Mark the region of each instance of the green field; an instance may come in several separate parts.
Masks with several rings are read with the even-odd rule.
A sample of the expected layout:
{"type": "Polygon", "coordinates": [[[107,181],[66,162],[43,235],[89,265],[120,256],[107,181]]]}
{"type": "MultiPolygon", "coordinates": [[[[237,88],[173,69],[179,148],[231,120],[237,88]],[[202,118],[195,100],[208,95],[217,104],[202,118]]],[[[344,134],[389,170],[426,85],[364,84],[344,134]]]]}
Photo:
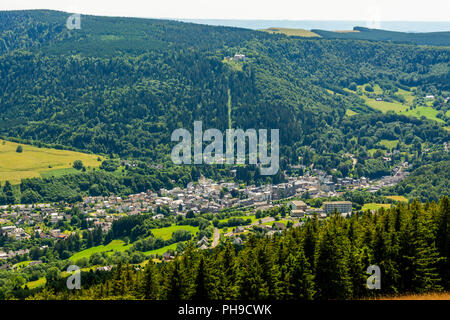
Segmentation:
{"type": "MultiPolygon", "coordinates": [[[[357,87],[364,93],[360,97],[364,100],[367,105],[372,108],[380,111],[384,113],[391,111],[399,114],[403,114],[409,116],[413,116],[419,118],[424,117],[436,121],[440,123],[445,123],[445,121],[441,119],[436,117],[438,111],[432,107],[432,101],[427,101],[426,104],[428,106],[419,106],[411,110],[409,109],[413,102],[415,97],[411,91],[408,91],[398,88],[396,95],[401,96],[405,99],[405,103],[403,103],[396,101],[389,102],[385,101],[377,101],[376,99],[370,98],[365,94],[367,93],[364,89],[365,85],[361,85],[357,87]]],[[[383,90],[377,85],[373,85],[374,93],[378,95],[383,95],[383,90]]],[[[348,89],[344,89],[349,92],[356,93],[348,89]]],[[[447,110],[447,115],[450,114],[447,110]]]]}
{"type": "Polygon", "coordinates": [[[406,197],[402,196],[386,196],[386,198],[397,201],[404,202],[408,202],[408,199],[406,197]]]}
{"type": "Polygon", "coordinates": [[[173,225],[173,226],[162,228],[155,229],[151,229],[151,231],[155,238],[161,238],[164,240],[168,240],[172,238],[172,235],[174,231],[181,230],[185,230],[190,232],[194,235],[198,232],[199,228],[197,227],[192,226],[188,225],[173,225]]]}
{"type": "Polygon", "coordinates": [[[351,116],[358,114],[358,113],[350,109],[346,109],[346,115],[350,117],[351,116]]]}
{"type": "Polygon", "coordinates": [[[398,144],[399,141],[397,140],[390,140],[382,139],[379,143],[379,144],[384,146],[388,148],[389,149],[396,148],[398,144]]]}
{"type": "Polygon", "coordinates": [[[175,250],[178,244],[179,243],[176,243],[157,249],[145,252],[143,253],[148,256],[149,255],[161,255],[167,251],[170,250],[175,250]]]}
{"type": "Polygon", "coordinates": [[[372,108],[378,110],[383,111],[381,112],[385,113],[389,111],[393,111],[397,113],[401,113],[407,111],[408,107],[408,106],[396,101],[397,102],[377,101],[375,99],[369,98],[365,95],[364,95],[360,97],[362,97],[367,105],[372,108]]]}
{"type": "Polygon", "coordinates": [[[241,218],[245,220],[250,219],[252,223],[258,220],[255,215],[245,215],[241,216],[236,216],[223,219],[219,220],[219,222],[227,222],[231,219],[236,218],[241,218]]]}
{"type": "Polygon", "coordinates": [[[383,208],[387,209],[391,207],[391,204],[387,204],[373,203],[366,203],[362,208],[362,210],[377,210],[383,207],[383,208]]]}
{"type": "MultiPolygon", "coordinates": [[[[44,285],[46,284],[46,278],[44,277],[42,277],[37,280],[33,281],[29,281],[21,287],[25,287],[26,284],[30,290],[44,285]]],[[[90,270],[94,270],[99,266],[94,266],[90,267],[79,269],[83,272],[89,272],[90,270]]],[[[62,277],[66,277],[70,274],[65,271],[62,271],[61,274],[62,277]]]]}
{"type": "Polygon", "coordinates": [[[96,246],[79,252],[71,256],[69,259],[70,260],[74,262],[82,258],[88,258],[93,254],[97,252],[101,253],[106,251],[109,255],[115,251],[125,251],[131,247],[131,244],[125,245],[125,242],[121,240],[114,240],[109,243],[110,244],[96,246]]]}
{"type": "Polygon", "coordinates": [[[28,282],[23,286],[27,285],[29,289],[34,289],[38,287],[42,286],[46,284],[46,278],[44,277],[40,278],[37,280],[28,282]]]}
{"type": "Polygon", "coordinates": [[[18,143],[8,141],[0,140],[0,182],[9,181],[15,184],[20,183],[21,179],[27,178],[31,178],[51,175],[54,171],[56,175],[60,175],[64,172],[73,172],[72,164],[76,160],[81,160],[86,167],[96,167],[100,166],[101,162],[97,160],[99,156],[71,151],[36,147],[31,145],[19,144],[24,148],[22,153],[16,152],[18,143]]]}
{"type": "Polygon", "coordinates": [[[266,29],[259,30],[261,31],[271,33],[284,34],[288,36],[310,37],[319,37],[321,36],[317,34],[308,30],[302,29],[282,28],[270,28],[266,29]]]}
{"type": "Polygon", "coordinates": [[[431,107],[427,107],[421,106],[423,107],[416,107],[415,109],[409,110],[401,114],[404,114],[412,116],[419,118],[423,116],[427,118],[441,123],[446,123],[441,119],[436,117],[438,110],[435,109],[431,107]]]}

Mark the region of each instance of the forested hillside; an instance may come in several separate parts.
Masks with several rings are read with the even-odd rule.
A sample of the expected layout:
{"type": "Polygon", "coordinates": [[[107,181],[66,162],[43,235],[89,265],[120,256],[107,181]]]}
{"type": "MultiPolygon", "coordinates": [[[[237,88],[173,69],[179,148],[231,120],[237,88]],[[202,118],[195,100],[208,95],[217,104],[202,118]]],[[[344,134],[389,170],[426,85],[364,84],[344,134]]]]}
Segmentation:
{"type": "Polygon", "coordinates": [[[338,39],[354,39],[378,41],[390,41],[398,43],[408,43],[421,45],[450,46],[450,32],[423,32],[419,33],[409,32],[400,32],[376,29],[371,29],[363,27],[354,27],[352,32],[337,32],[322,30],[310,30],[313,32],[325,38],[338,39]]]}
{"type": "Polygon", "coordinates": [[[0,12],[0,135],[6,138],[18,138],[33,144],[40,142],[65,146],[112,157],[133,158],[162,163],[167,162],[173,145],[170,141],[170,132],[181,127],[192,130],[194,120],[202,120],[204,130],[213,127],[223,130],[228,127],[228,111],[234,128],[280,128],[282,167],[299,163],[344,176],[350,174],[375,178],[388,174],[392,167],[370,151],[381,147],[382,140],[399,141],[398,147],[404,157],[416,166],[448,158],[443,146],[450,134],[443,127],[450,123],[446,114],[448,102],[443,100],[450,92],[450,49],[446,47],[432,47],[353,40],[303,39],[236,28],[208,26],[161,20],[81,16],[81,30],[69,30],[64,26],[69,13],[39,10],[0,12]],[[390,91],[393,99],[399,99],[395,92],[400,88],[417,95],[431,92],[442,99],[436,106],[444,116],[442,122],[391,114],[383,114],[367,105],[363,99],[347,88],[368,83],[377,84],[390,91]],[[223,58],[241,52],[248,58],[244,61],[230,61],[223,58]],[[356,167],[344,157],[343,153],[352,153],[358,161],[356,167]],[[422,148],[431,149],[432,155],[421,154],[422,148]]]}

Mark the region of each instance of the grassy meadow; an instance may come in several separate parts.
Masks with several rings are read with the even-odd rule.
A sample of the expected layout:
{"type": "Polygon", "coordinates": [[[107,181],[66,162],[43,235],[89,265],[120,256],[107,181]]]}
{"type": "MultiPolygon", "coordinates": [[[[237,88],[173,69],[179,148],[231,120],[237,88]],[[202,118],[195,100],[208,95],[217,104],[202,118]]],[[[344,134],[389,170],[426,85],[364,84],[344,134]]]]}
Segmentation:
{"type": "Polygon", "coordinates": [[[98,159],[98,155],[88,154],[71,151],[46,148],[39,148],[34,146],[16,143],[0,139],[0,183],[8,180],[14,184],[20,183],[21,179],[53,175],[59,175],[73,172],[77,172],[72,167],[74,160],[81,160],[86,167],[98,167],[101,163],[98,159]],[[15,151],[20,144],[23,150],[21,153],[15,151]]]}
{"type": "Polygon", "coordinates": [[[381,208],[389,209],[391,206],[391,204],[372,203],[371,203],[366,203],[362,208],[362,210],[366,211],[367,210],[377,210],[381,208]]]}
{"type": "Polygon", "coordinates": [[[114,240],[109,243],[110,244],[96,246],[76,253],[68,259],[74,262],[82,258],[87,258],[89,259],[91,255],[98,252],[98,253],[107,252],[107,254],[111,254],[115,251],[125,251],[131,247],[131,244],[126,245],[124,241],[120,240],[114,240]]]}
{"type": "Polygon", "coordinates": [[[174,232],[178,230],[184,230],[188,231],[194,235],[198,232],[199,228],[197,227],[192,226],[188,225],[174,225],[172,226],[163,228],[153,229],[151,231],[155,238],[161,238],[164,240],[168,240],[172,238],[173,231],[174,232]]]}
{"type": "Polygon", "coordinates": [[[302,29],[282,28],[267,28],[269,29],[265,29],[259,30],[264,32],[273,33],[284,34],[288,36],[310,37],[319,37],[321,36],[317,34],[308,30],[302,29]]]}

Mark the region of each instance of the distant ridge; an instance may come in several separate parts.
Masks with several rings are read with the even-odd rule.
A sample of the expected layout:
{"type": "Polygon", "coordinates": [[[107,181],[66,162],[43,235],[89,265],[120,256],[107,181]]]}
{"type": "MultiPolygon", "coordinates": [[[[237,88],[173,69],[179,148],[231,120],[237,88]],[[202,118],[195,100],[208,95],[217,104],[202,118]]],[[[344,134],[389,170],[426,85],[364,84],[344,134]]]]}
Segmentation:
{"type": "Polygon", "coordinates": [[[371,29],[363,27],[354,27],[353,30],[359,32],[337,32],[315,29],[310,31],[324,38],[335,39],[371,40],[374,41],[389,41],[399,43],[407,43],[421,45],[450,46],[450,31],[446,32],[413,33],[390,31],[378,29],[371,29]]]}

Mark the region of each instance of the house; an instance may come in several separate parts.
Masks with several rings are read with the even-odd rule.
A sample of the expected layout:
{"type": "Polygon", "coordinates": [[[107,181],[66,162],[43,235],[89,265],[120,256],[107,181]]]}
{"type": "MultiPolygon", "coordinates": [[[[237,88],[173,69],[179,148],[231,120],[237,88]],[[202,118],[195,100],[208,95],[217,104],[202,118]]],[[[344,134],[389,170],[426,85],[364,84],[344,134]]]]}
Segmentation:
{"type": "Polygon", "coordinates": [[[60,234],[60,232],[61,234],[60,229],[53,229],[55,230],[51,230],[50,233],[51,236],[57,238],[60,234]]]}
{"type": "Polygon", "coordinates": [[[293,210],[301,210],[305,211],[307,209],[307,205],[303,201],[299,201],[295,200],[290,202],[289,205],[292,211],[293,210]]]}
{"type": "Polygon", "coordinates": [[[109,265],[111,266],[105,266],[96,268],[95,270],[96,272],[98,271],[102,271],[107,272],[112,270],[113,266],[109,265]]]}
{"type": "Polygon", "coordinates": [[[303,217],[308,206],[302,201],[291,201],[289,204],[290,209],[291,207],[291,216],[294,217],[303,217]]]}
{"type": "Polygon", "coordinates": [[[165,251],[167,252],[164,252],[162,256],[163,260],[170,260],[174,259],[174,255],[173,257],[169,251],[165,251]]]}
{"type": "Polygon", "coordinates": [[[284,230],[286,229],[286,225],[284,223],[278,222],[274,222],[272,227],[274,228],[272,229],[284,230]]]}
{"type": "Polygon", "coordinates": [[[352,211],[352,202],[348,201],[333,201],[329,202],[324,202],[323,204],[323,208],[326,214],[332,213],[336,210],[339,213],[347,213],[352,211]]]}
{"type": "Polygon", "coordinates": [[[238,61],[240,60],[244,61],[246,60],[246,56],[244,54],[240,54],[236,53],[233,58],[234,61],[238,61]]]}
{"type": "Polygon", "coordinates": [[[197,246],[200,247],[204,245],[208,245],[209,243],[209,241],[207,237],[205,235],[201,240],[197,242],[197,246]]]}
{"type": "Polygon", "coordinates": [[[242,245],[243,242],[241,238],[239,237],[235,237],[232,242],[234,245],[242,245]]]}

